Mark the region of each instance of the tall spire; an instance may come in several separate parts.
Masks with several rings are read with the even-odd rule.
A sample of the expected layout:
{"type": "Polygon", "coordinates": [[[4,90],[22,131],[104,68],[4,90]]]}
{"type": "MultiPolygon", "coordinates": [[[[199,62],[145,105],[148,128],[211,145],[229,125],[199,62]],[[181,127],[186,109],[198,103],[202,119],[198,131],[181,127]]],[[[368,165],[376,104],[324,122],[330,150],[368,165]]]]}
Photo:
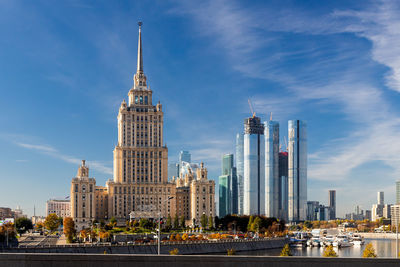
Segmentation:
{"type": "Polygon", "coordinates": [[[138,49],[137,62],[137,73],[142,72],[143,72],[143,62],[142,49],[141,32],[141,27],[143,23],[142,22],[138,22],[139,28],[138,49]]]}
{"type": "Polygon", "coordinates": [[[137,63],[137,71],[135,75],[134,76],[134,84],[133,88],[136,89],[141,89],[139,90],[147,89],[146,76],[144,75],[143,68],[143,60],[142,49],[141,30],[142,22],[138,22],[139,28],[138,48],[137,63]]]}

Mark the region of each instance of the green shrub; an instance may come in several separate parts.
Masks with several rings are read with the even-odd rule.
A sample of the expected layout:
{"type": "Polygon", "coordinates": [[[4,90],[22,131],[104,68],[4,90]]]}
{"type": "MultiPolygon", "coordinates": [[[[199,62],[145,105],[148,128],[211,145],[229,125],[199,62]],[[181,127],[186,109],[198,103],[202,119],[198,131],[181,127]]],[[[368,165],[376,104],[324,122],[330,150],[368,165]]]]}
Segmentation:
{"type": "Polygon", "coordinates": [[[178,248],[174,248],[174,249],[169,251],[169,254],[172,255],[178,255],[179,253],[179,252],[178,248]]]}
{"type": "Polygon", "coordinates": [[[236,254],[236,250],[232,248],[231,249],[227,249],[227,255],[230,256],[231,256],[236,254]]]}
{"type": "Polygon", "coordinates": [[[331,245],[329,246],[328,246],[324,249],[323,256],[324,257],[338,257],[338,256],[334,250],[332,245],[331,245]]]}
{"type": "Polygon", "coordinates": [[[280,254],[280,256],[292,256],[292,254],[290,250],[289,244],[285,244],[285,245],[282,250],[280,254]]]}
{"type": "Polygon", "coordinates": [[[376,258],[377,256],[374,249],[373,245],[370,243],[369,242],[366,246],[364,251],[363,252],[363,258],[376,258]]]}

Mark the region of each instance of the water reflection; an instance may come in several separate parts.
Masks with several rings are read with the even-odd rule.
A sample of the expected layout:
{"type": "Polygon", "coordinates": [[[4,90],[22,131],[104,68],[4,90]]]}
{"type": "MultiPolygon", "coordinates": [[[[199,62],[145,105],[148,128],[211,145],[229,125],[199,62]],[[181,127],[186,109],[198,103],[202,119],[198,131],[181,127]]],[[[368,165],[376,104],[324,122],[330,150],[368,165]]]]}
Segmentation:
{"type": "MultiPolygon", "coordinates": [[[[392,258],[396,256],[396,240],[382,239],[365,239],[365,244],[361,246],[355,246],[338,249],[339,248],[333,248],[339,257],[362,257],[363,252],[367,243],[372,243],[378,257],[392,258]]],[[[294,256],[317,257],[322,256],[324,248],[308,247],[306,248],[292,248],[291,251],[294,256]]],[[[237,255],[246,255],[269,256],[279,256],[281,249],[273,249],[271,250],[245,251],[241,252],[237,252],[237,255]]],[[[399,243],[399,250],[400,248],[400,241],[399,243]]]]}

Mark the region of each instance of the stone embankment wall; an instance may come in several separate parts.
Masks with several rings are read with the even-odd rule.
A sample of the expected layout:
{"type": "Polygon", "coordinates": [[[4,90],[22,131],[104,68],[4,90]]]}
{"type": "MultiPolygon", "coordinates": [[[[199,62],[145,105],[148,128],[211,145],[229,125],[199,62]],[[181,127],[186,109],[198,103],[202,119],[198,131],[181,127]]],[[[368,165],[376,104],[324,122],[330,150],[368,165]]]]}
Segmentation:
{"type": "Polygon", "coordinates": [[[356,266],[367,267],[385,266],[386,267],[399,266],[400,260],[396,259],[364,258],[336,258],[292,257],[238,256],[206,255],[184,255],[180,256],[160,255],[110,255],[88,254],[2,254],[0,252],[0,267],[23,267],[27,266],[34,267],[65,267],[77,266],[86,267],[111,267],[109,266],[128,267],[185,267],[189,266],[208,267],[255,267],[262,266],[285,267],[295,266],[298,267],[318,267],[322,266],[327,267],[352,267],[356,266]]]}
{"type": "MultiPolygon", "coordinates": [[[[358,233],[365,238],[374,239],[396,239],[396,233],[358,233]]],[[[399,234],[399,240],[400,238],[400,232],[399,234]]]]}
{"type": "MultiPolygon", "coordinates": [[[[161,249],[161,254],[168,254],[170,250],[178,248],[180,255],[206,254],[215,253],[226,253],[228,249],[234,249],[238,251],[260,250],[267,249],[282,248],[289,240],[282,238],[275,238],[277,239],[249,240],[235,240],[212,242],[208,241],[186,242],[167,242],[162,244],[161,249]]],[[[142,244],[140,245],[114,245],[110,246],[82,245],[53,246],[49,247],[23,247],[4,250],[0,250],[0,252],[23,253],[70,253],[113,254],[157,254],[157,244],[142,244]]]]}

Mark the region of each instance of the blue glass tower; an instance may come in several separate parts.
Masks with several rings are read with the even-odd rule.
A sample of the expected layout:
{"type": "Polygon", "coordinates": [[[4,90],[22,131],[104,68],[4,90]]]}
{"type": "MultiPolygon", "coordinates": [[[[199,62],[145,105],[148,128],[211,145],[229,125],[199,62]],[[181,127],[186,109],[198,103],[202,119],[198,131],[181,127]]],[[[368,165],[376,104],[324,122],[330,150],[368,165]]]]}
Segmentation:
{"type": "Polygon", "coordinates": [[[242,215],[243,213],[243,199],[244,191],[243,193],[244,185],[244,136],[241,132],[236,135],[236,168],[237,172],[238,190],[238,214],[242,215]]]}
{"type": "Polygon", "coordinates": [[[254,116],[246,119],[244,125],[245,130],[244,133],[244,189],[243,210],[245,215],[265,215],[265,155],[264,127],[259,117],[254,116]]]}
{"type": "Polygon", "coordinates": [[[181,165],[182,162],[186,162],[191,163],[191,153],[190,155],[189,151],[180,151],[179,156],[179,164],[181,165]]]}
{"type": "Polygon", "coordinates": [[[234,161],[233,158],[233,154],[227,154],[222,156],[222,174],[219,178],[219,216],[223,217],[228,214],[238,214],[238,197],[237,180],[236,169],[233,165],[234,161]]]}
{"type": "Polygon", "coordinates": [[[304,121],[296,120],[290,120],[288,123],[288,134],[289,138],[288,151],[288,220],[292,222],[302,221],[306,220],[307,204],[307,133],[306,129],[307,125],[304,121]]]}
{"type": "Polygon", "coordinates": [[[265,122],[265,215],[268,217],[272,217],[279,218],[279,194],[280,190],[279,173],[279,123],[273,120],[265,122]]]}

